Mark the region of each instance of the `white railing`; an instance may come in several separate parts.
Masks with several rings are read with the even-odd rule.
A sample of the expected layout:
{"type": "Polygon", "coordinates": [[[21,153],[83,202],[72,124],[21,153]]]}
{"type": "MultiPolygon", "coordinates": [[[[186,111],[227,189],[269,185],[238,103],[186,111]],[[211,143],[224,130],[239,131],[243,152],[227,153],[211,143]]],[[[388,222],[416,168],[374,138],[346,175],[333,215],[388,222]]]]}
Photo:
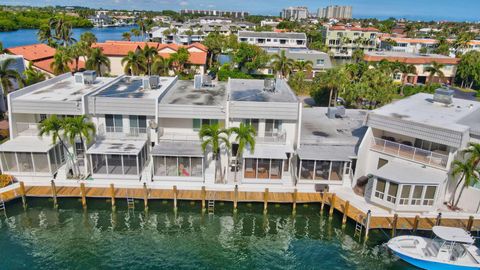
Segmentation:
{"type": "Polygon", "coordinates": [[[129,132],[124,132],[124,131],[123,127],[116,127],[106,126],[102,124],[97,127],[97,136],[101,137],[116,138],[136,137],[143,138],[148,138],[149,136],[148,129],[146,128],[131,127],[128,131],[129,132]]]}
{"type": "Polygon", "coordinates": [[[200,141],[198,134],[191,134],[173,133],[168,132],[161,134],[161,136],[159,137],[159,141],[200,141]]]}
{"type": "Polygon", "coordinates": [[[18,122],[16,124],[17,133],[22,135],[29,136],[35,136],[39,134],[39,130],[38,128],[39,124],[37,123],[18,122]]]}
{"type": "Polygon", "coordinates": [[[146,134],[147,132],[147,128],[134,127],[130,127],[129,137],[130,136],[142,136],[146,134]]]}
{"type": "Polygon", "coordinates": [[[373,150],[392,155],[406,159],[437,167],[443,168],[447,168],[448,159],[448,155],[437,153],[419,148],[375,137],[372,139],[372,143],[370,147],[373,150]]]}
{"type": "Polygon", "coordinates": [[[255,139],[257,143],[274,144],[280,143],[282,144],[286,143],[286,133],[283,131],[278,132],[274,131],[270,132],[266,131],[264,137],[256,137],[256,139],[255,139]]]}

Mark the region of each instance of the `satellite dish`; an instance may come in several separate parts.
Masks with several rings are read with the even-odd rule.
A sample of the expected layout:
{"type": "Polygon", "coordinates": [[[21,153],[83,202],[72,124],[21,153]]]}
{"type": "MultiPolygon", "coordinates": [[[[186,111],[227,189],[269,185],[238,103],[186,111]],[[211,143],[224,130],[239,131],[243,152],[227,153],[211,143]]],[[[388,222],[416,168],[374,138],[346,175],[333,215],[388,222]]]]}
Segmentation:
{"type": "Polygon", "coordinates": [[[149,126],[151,129],[155,129],[159,126],[158,125],[154,120],[150,120],[149,122],[149,126]]]}

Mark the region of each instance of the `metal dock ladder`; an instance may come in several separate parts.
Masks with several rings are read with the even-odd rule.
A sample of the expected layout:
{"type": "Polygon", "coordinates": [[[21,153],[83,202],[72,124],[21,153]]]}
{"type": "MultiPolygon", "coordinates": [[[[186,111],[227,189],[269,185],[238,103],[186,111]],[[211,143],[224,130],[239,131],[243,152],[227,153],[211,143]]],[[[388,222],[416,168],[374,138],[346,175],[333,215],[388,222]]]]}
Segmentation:
{"type": "Polygon", "coordinates": [[[128,192],[128,188],[127,190],[126,195],[127,199],[126,197],[127,201],[127,205],[128,209],[134,209],[135,207],[135,202],[134,198],[130,197],[128,192]]]}
{"type": "Polygon", "coordinates": [[[209,214],[213,214],[214,213],[215,203],[215,197],[216,193],[214,192],[210,192],[209,197],[208,195],[208,200],[207,209],[209,214]]]}
{"type": "Polygon", "coordinates": [[[362,217],[364,216],[359,215],[359,220],[361,221],[357,221],[355,227],[354,237],[359,236],[357,237],[361,237],[363,228],[365,225],[364,226],[365,218],[362,217]]]}
{"type": "Polygon", "coordinates": [[[6,217],[6,210],[5,203],[3,199],[4,198],[0,198],[0,211],[3,211],[3,213],[6,217]]]}

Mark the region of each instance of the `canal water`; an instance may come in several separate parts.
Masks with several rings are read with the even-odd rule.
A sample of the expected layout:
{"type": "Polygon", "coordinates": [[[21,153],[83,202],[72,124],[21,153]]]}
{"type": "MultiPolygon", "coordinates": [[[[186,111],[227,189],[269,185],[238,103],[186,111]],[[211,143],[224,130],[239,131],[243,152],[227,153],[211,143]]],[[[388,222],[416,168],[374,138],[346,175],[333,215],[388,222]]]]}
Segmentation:
{"type": "MultiPolygon", "coordinates": [[[[39,43],[37,36],[38,29],[22,29],[17,31],[5,32],[0,32],[0,40],[5,48],[28,45],[32,44],[39,43]]],[[[96,36],[99,42],[103,42],[107,40],[121,40],[123,32],[129,32],[135,26],[125,26],[121,27],[97,28],[73,28],[73,36],[78,40],[81,34],[88,31],[93,32],[96,36]]],[[[132,40],[139,40],[139,37],[133,37],[132,35],[132,40]]]]}
{"type": "Polygon", "coordinates": [[[331,219],[319,213],[319,207],[315,205],[299,205],[295,217],[291,213],[291,206],[270,204],[267,215],[263,214],[263,204],[240,204],[237,214],[233,214],[232,204],[216,202],[214,214],[201,214],[200,202],[180,202],[178,211],[174,213],[171,201],[150,201],[150,211],[144,213],[142,201],[138,201],[135,210],[127,210],[126,202],[117,199],[117,210],[113,213],[107,200],[88,200],[88,209],[84,212],[78,199],[60,199],[58,210],[53,209],[51,199],[28,199],[28,208],[25,212],[18,200],[7,205],[7,217],[1,216],[0,221],[0,269],[282,269],[414,269],[388,253],[384,245],[387,236],[378,231],[372,231],[370,240],[365,244],[352,237],[354,224],[348,223],[346,229],[341,228],[341,217],[336,215],[331,219]]]}

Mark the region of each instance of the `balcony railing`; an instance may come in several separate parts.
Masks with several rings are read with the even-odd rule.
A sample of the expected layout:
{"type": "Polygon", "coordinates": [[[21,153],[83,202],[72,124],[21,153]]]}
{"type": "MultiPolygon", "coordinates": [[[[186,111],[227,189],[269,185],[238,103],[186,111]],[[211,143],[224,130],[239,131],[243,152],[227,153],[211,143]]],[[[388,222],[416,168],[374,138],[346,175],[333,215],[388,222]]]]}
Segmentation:
{"type": "Polygon", "coordinates": [[[406,159],[429,165],[442,168],[446,168],[448,161],[448,155],[437,153],[419,148],[375,137],[372,139],[372,143],[370,147],[373,150],[392,155],[406,159]]]}
{"type": "Polygon", "coordinates": [[[257,143],[262,143],[269,144],[269,143],[273,144],[277,144],[279,143],[284,144],[286,141],[286,133],[283,131],[266,131],[264,137],[256,137],[256,139],[255,139],[257,143]]]}
{"type": "Polygon", "coordinates": [[[118,138],[133,137],[148,138],[148,135],[147,128],[130,127],[132,128],[126,130],[122,127],[118,127],[106,126],[102,124],[97,127],[97,136],[101,137],[118,138]]]}

